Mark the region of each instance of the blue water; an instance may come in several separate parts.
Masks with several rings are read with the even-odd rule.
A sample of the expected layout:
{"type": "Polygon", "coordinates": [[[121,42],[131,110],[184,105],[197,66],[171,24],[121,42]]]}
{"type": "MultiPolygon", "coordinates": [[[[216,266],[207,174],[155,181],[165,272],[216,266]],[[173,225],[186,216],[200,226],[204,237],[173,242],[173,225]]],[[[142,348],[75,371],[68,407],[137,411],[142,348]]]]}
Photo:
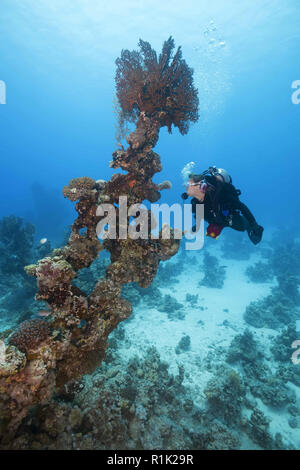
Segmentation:
{"type": "Polygon", "coordinates": [[[136,49],[139,37],[151,44],[159,52],[164,41],[172,34],[176,45],[182,45],[183,56],[194,72],[195,85],[199,91],[200,117],[197,123],[191,125],[189,133],[183,137],[176,129],[171,136],[164,127],[160,132],[160,138],[155,150],[161,156],[163,171],[154,177],[155,182],[170,180],[173,184],[171,191],[163,191],[161,201],[171,204],[180,201],[183,185],[181,170],[189,161],[194,161],[199,172],[211,165],[226,168],[231,175],[235,186],[242,191],[241,200],[250,208],[258,222],[264,226],[266,237],[275,229],[299,238],[299,193],[300,105],[292,103],[292,83],[300,78],[299,46],[300,34],[300,6],[298,0],[189,0],[185,2],[177,0],[111,0],[42,0],[0,0],[0,79],[6,83],[6,104],[0,104],[1,157],[0,218],[13,214],[31,222],[36,228],[36,241],[45,236],[55,244],[62,239],[64,231],[74,220],[75,211],[71,203],[62,197],[62,188],[74,177],[89,176],[95,179],[109,179],[113,172],[108,165],[113,151],[117,149],[115,134],[116,116],[113,104],[115,93],[115,61],[123,49],[136,49]]]}
{"type": "Polygon", "coordinates": [[[107,178],[110,174],[107,163],[116,147],[114,136],[115,117],[113,110],[115,61],[122,48],[136,49],[139,37],[150,42],[157,51],[170,34],[182,48],[185,59],[195,72],[195,83],[199,90],[200,119],[187,136],[181,136],[175,131],[172,137],[162,130],[156,151],[162,156],[163,172],[159,177],[171,179],[174,189],[162,197],[168,202],[177,201],[181,190],[180,169],[191,160],[199,162],[199,170],[213,164],[227,168],[237,186],[243,189],[243,198],[264,226],[295,226],[300,202],[296,176],[299,171],[299,107],[291,103],[292,82],[300,77],[298,51],[300,9],[297,1],[207,1],[190,1],[186,7],[179,0],[162,6],[160,2],[126,1],[46,1],[42,2],[3,0],[1,6],[0,54],[1,58],[0,79],[6,82],[7,104],[0,107],[1,131],[1,161],[0,216],[13,213],[33,219],[40,235],[54,237],[66,220],[72,221],[71,205],[61,199],[61,188],[74,176],[86,175],[96,178],[107,178]],[[36,182],[43,187],[43,208],[31,188],[36,182]]]}

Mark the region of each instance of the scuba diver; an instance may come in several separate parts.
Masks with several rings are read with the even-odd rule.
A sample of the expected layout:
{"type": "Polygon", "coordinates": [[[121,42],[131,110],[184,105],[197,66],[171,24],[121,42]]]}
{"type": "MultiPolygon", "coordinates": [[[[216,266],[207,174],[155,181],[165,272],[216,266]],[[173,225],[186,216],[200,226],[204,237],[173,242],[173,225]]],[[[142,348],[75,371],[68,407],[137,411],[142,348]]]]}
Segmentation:
{"type": "MultiPolygon", "coordinates": [[[[192,211],[195,217],[197,204],[204,203],[204,218],[208,224],[206,235],[211,237],[217,239],[224,227],[230,227],[238,231],[247,231],[249,237],[253,244],[257,244],[261,241],[264,228],[258,225],[253,215],[245,204],[242,203],[239,199],[241,191],[235,188],[233,184],[230,176],[226,170],[213,166],[199,175],[192,173],[189,176],[189,181],[187,185],[187,191],[181,195],[184,200],[191,196],[192,211]]],[[[198,227],[194,226],[192,230],[197,231],[198,227]]]]}

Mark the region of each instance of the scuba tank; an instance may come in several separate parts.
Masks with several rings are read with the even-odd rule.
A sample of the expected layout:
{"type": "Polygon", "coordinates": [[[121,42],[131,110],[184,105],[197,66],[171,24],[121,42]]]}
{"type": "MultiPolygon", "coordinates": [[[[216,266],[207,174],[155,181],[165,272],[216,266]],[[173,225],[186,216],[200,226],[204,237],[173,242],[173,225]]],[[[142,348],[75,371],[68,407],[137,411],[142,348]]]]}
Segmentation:
{"type": "Polygon", "coordinates": [[[230,184],[235,195],[238,197],[241,195],[241,191],[240,189],[236,189],[234,185],[232,183],[232,178],[226,170],[222,168],[218,168],[215,166],[211,166],[207,171],[211,176],[215,176],[220,175],[225,183],[226,183],[230,184]]]}

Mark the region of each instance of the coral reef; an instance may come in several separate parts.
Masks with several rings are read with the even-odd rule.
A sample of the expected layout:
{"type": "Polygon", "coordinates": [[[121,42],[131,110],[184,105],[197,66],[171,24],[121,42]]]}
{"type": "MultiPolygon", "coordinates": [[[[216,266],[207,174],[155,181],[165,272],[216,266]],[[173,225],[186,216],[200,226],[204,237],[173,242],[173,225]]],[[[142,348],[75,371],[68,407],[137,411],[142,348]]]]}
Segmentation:
{"type": "Polygon", "coordinates": [[[291,346],[292,344],[298,336],[294,322],[285,328],[283,328],[281,332],[274,340],[272,345],[270,349],[272,353],[275,360],[279,362],[290,362],[291,360],[292,351],[291,346]]]}
{"type": "Polygon", "coordinates": [[[260,397],[264,404],[273,408],[282,408],[286,405],[296,402],[296,397],[295,392],[289,389],[282,380],[282,377],[274,376],[270,374],[270,375],[264,378],[263,378],[262,374],[259,378],[260,382],[260,387],[257,386],[257,382],[255,382],[249,387],[254,397],[260,397]]]}
{"type": "MultiPolygon", "coordinates": [[[[218,422],[231,428],[231,434],[233,434],[232,429],[245,439],[245,434],[253,444],[257,444],[261,449],[285,449],[292,448],[292,444],[283,443],[282,436],[278,433],[273,435],[270,430],[270,418],[263,413],[256,398],[260,398],[264,404],[272,410],[278,409],[282,413],[283,408],[288,405],[287,409],[291,408],[292,417],[297,417],[299,411],[295,404],[295,395],[292,389],[287,386],[285,377],[280,376],[279,371],[270,370],[268,363],[269,358],[262,345],[255,339],[253,334],[248,329],[234,337],[226,354],[226,362],[230,363],[231,369],[226,364],[222,364],[220,360],[216,360],[216,355],[208,354],[205,363],[206,370],[214,371],[214,375],[208,382],[205,389],[205,393],[207,400],[207,410],[218,422]]],[[[223,355],[226,351],[221,347],[218,354],[223,355]]]]}
{"type": "MultiPolygon", "coordinates": [[[[121,58],[117,60],[117,72],[116,77],[117,95],[123,115],[134,120],[136,128],[127,138],[128,148],[114,151],[110,168],[125,170],[126,174],[114,174],[108,182],[94,180],[88,177],[75,178],[63,190],[64,196],[74,203],[78,216],[73,223],[68,243],[26,269],[27,273],[36,278],[38,291],[35,298],[46,303],[51,313],[48,321],[50,334],[38,338],[38,342],[33,341],[34,350],[30,349],[30,339],[23,339],[24,327],[10,340],[23,347],[25,354],[17,349],[12,357],[6,354],[6,362],[0,364],[0,409],[5,411],[1,421],[3,440],[8,441],[15,433],[22,420],[35,404],[44,403],[67,383],[93,371],[103,360],[107,346],[107,338],[114,328],[131,314],[131,304],[121,296],[122,288],[126,283],[135,282],[141,287],[148,287],[154,278],[160,262],[169,259],[178,252],[181,235],[172,230],[166,239],[169,227],[163,226],[157,239],[127,238],[105,239],[102,247],[97,235],[97,224],[105,218],[97,214],[97,206],[102,203],[114,204],[119,219],[119,197],[127,195],[129,204],[141,204],[145,199],[155,203],[160,197],[159,186],[152,181],[153,175],[161,170],[160,156],[152,150],[158,140],[160,127],[167,126],[170,132],[173,123],[183,134],[187,132],[190,123],[198,119],[198,98],[192,82],[192,70],[187,67],[179,48],[171,61],[174,42],[171,37],[164,45],[158,61],[149,43],[139,41],[141,52],[122,51],[121,58]],[[97,281],[91,292],[87,294],[74,284],[78,271],[91,265],[103,248],[109,252],[111,263],[106,269],[105,276],[97,281]],[[7,361],[13,365],[7,374],[7,361]],[[13,366],[18,361],[18,373],[13,366]],[[20,363],[19,354],[24,354],[20,363]]],[[[130,387],[124,390],[124,400],[129,401],[130,387]]],[[[106,407],[110,400],[108,393],[106,407]]]]}
{"type": "Polygon", "coordinates": [[[204,286],[214,288],[222,288],[226,277],[226,273],[225,266],[220,266],[217,258],[213,256],[206,252],[205,251],[204,258],[204,279],[199,282],[199,286],[204,286]]]}
{"type": "Polygon", "coordinates": [[[183,304],[179,303],[175,298],[168,294],[167,294],[163,297],[161,305],[157,309],[162,312],[166,312],[170,320],[174,320],[178,319],[182,320],[186,317],[185,316],[183,309],[183,304]]]}
{"type": "Polygon", "coordinates": [[[186,296],[186,302],[190,303],[192,305],[196,305],[198,301],[198,294],[195,294],[195,295],[187,293],[186,296]]]}
{"type": "Polygon", "coordinates": [[[38,450],[53,449],[94,449],[98,450],[121,449],[233,449],[239,448],[239,439],[237,433],[232,432],[225,424],[213,419],[209,411],[205,412],[194,403],[189,388],[183,385],[184,375],[184,368],[179,366],[177,375],[172,375],[168,370],[168,364],[162,361],[156,349],[152,347],[147,350],[143,358],[133,357],[126,364],[116,350],[114,341],[116,334],[110,340],[106,358],[99,369],[95,371],[88,381],[76,381],[64,386],[63,390],[46,406],[38,405],[23,422],[14,439],[7,444],[0,446],[0,449],[34,449],[38,450]]]}
{"type": "Polygon", "coordinates": [[[243,333],[234,337],[227,352],[227,357],[226,359],[228,363],[233,364],[236,362],[240,361],[244,364],[250,363],[250,364],[263,357],[263,353],[259,350],[257,342],[255,341],[252,333],[247,329],[243,333]]]}
{"type": "Polygon", "coordinates": [[[271,244],[272,248],[271,254],[268,258],[271,268],[275,276],[282,276],[286,277],[291,276],[300,276],[300,243],[294,240],[289,239],[285,241],[285,243],[280,242],[271,244]]]}
{"type": "Polygon", "coordinates": [[[286,384],[286,380],[277,371],[273,374],[266,361],[266,355],[259,346],[253,335],[248,329],[241,335],[237,335],[232,341],[227,354],[227,362],[234,364],[239,364],[243,373],[246,389],[255,397],[259,397],[265,405],[275,408],[281,408],[288,404],[294,403],[296,398],[294,391],[289,388],[286,384]]]}
{"type": "Polygon", "coordinates": [[[180,353],[189,351],[191,342],[190,340],[190,336],[186,335],[183,335],[175,349],[176,354],[180,354],[180,353]]]}
{"type": "Polygon", "coordinates": [[[205,390],[205,394],[208,402],[210,412],[228,425],[237,424],[241,419],[241,413],[243,400],[245,396],[245,388],[241,376],[235,370],[226,368],[227,370],[222,370],[222,373],[212,378],[208,383],[205,390]]]}
{"type": "MultiPolygon", "coordinates": [[[[252,396],[247,376],[254,376],[255,369],[266,359],[258,343],[248,330],[234,338],[231,347],[236,354],[240,344],[243,351],[240,358],[230,354],[235,367],[242,365],[241,371],[230,368],[214,357],[213,366],[214,374],[205,387],[205,400],[199,407],[197,393],[184,384],[188,373],[182,365],[178,364],[178,372],[171,374],[168,369],[168,364],[162,361],[155,347],[149,348],[141,357],[133,356],[126,360],[119,347],[126,344],[132,345],[121,323],[110,336],[105,359],[92,375],[65,384],[51,400],[49,405],[37,405],[23,421],[13,440],[0,444],[0,449],[81,449],[209,449],[238,449],[246,445],[250,448],[275,449],[285,449],[293,447],[283,442],[280,434],[273,435],[270,430],[270,418],[261,411],[252,396]],[[246,352],[249,346],[253,348],[254,354],[250,359],[246,352]]],[[[287,408],[290,414],[289,422],[292,427],[298,425],[300,410],[295,404],[289,404],[287,408]]],[[[19,361],[21,366],[23,355],[19,351],[19,361]]],[[[220,348],[220,356],[224,356],[224,349],[220,348]]],[[[261,382],[257,380],[256,387],[261,388],[261,382]]]]}
{"type": "Polygon", "coordinates": [[[81,382],[65,385],[64,389],[47,407],[40,406],[25,420],[16,437],[6,448],[63,449],[123,449],[180,448],[182,442],[189,448],[193,448],[193,432],[191,432],[191,423],[197,425],[196,415],[193,419],[196,409],[186,390],[182,385],[184,371],[181,367],[177,376],[169,375],[167,363],[162,362],[155,348],[150,348],[142,361],[135,356],[125,365],[113,347],[114,343],[111,339],[107,356],[100,369],[95,372],[91,378],[90,389],[93,393],[87,393],[86,387],[81,382]]]}
{"type": "Polygon", "coordinates": [[[273,273],[271,272],[269,264],[260,261],[251,266],[247,267],[246,272],[245,272],[250,281],[256,283],[261,283],[270,281],[273,277],[273,273]]]}
{"type": "Polygon", "coordinates": [[[294,384],[299,387],[300,385],[300,368],[292,362],[292,355],[293,351],[292,346],[293,342],[299,337],[299,333],[296,330],[295,324],[291,322],[291,324],[281,330],[281,332],[276,336],[271,345],[270,350],[275,360],[278,364],[276,375],[279,379],[286,382],[290,382],[294,384]]]}
{"type": "Polygon", "coordinates": [[[283,449],[284,447],[281,441],[280,435],[277,436],[275,441],[272,437],[269,431],[270,420],[265,416],[261,410],[255,408],[253,411],[249,420],[245,420],[244,427],[245,432],[249,435],[253,441],[260,445],[262,449],[270,450],[275,449],[283,449]]]}
{"type": "Polygon", "coordinates": [[[271,294],[264,298],[250,303],[247,307],[244,316],[245,321],[250,325],[259,328],[266,327],[276,329],[285,326],[299,318],[299,295],[298,291],[299,279],[295,276],[277,276],[277,286],[271,288],[271,294]]]}
{"type": "Polygon", "coordinates": [[[180,274],[183,271],[184,267],[183,263],[179,260],[175,262],[166,262],[164,265],[160,265],[158,270],[156,280],[162,285],[166,286],[175,284],[179,282],[177,278],[180,274]]]}

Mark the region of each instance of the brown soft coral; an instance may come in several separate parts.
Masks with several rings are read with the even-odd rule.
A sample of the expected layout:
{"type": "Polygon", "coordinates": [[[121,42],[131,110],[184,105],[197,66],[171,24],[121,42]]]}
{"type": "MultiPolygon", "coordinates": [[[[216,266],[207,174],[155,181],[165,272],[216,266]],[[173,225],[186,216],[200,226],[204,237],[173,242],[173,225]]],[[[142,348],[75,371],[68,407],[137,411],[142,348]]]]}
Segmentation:
{"type": "MultiPolygon", "coordinates": [[[[164,43],[162,51],[158,59],[156,53],[148,42],[141,40],[139,42],[140,51],[133,51],[123,50],[120,58],[116,60],[117,68],[116,78],[117,88],[117,96],[124,115],[130,120],[135,121],[141,112],[145,112],[147,116],[152,117],[155,113],[162,126],[167,126],[170,133],[172,124],[183,134],[188,133],[189,122],[196,122],[198,118],[198,91],[194,88],[192,76],[193,72],[182,58],[181,48],[179,47],[173,57],[171,57],[175,46],[173,38],[171,37],[164,43]]],[[[140,128],[138,139],[140,140],[145,138],[140,128]]]]}

